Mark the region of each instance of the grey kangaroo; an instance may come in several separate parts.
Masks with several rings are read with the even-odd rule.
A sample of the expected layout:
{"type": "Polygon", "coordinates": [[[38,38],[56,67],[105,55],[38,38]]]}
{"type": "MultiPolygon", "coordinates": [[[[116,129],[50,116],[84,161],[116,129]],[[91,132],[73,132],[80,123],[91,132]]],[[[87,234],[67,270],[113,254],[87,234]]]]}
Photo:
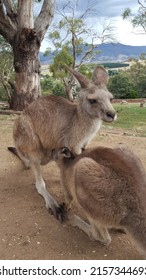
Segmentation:
{"type": "Polygon", "coordinates": [[[79,98],[78,102],[73,103],[64,98],[51,95],[39,98],[28,106],[22,113],[16,121],[14,125],[13,136],[14,138],[15,148],[11,147],[7,148],[18,156],[19,156],[26,166],[30,166],[35,176],[36,184],[36,188],[39,194],[43,196],[48,210],[57,217],[58,215],[57,208],[58,210],[58,204],[48,192],[41,174],[40,165],[46,165],[51,159],[51,151],[65,146],[76,155],[80,154],[89,142],[97,133],[101,125],[102,121],[111,122],[116,119],[116,113],[111,103],[112,95],[107,88],[108,75],[104,68],[100,67],[95,67],[93,74],[93,81],[92,81],[77,71],[66,66],[67,68],[79,82],[81,86],[81,90],[79,94],[79,98]]]}
{"type": "Polygon", "coordinates": [[[146,255],[146,173],[142,164],[138,157],[126,148],[116,148],[96,147],[92,149],[87,149],[80,155],[76,157],[66,148],[55,150],[52,153],[53,159],[56,160],[61,172],[61,181],[64,188],[65,196],[65,208],[69,210],[73,201],[78,202],[89,222],[89,224],[82,220],[79,216],[73,215],[71,211],[67,211],[67,218],[69,223],[80,228],[90,237],[107,245],[112,241],[108,230],[111,228],[115,228],[122,229],[131,235],[139,250],[146,255]]]}

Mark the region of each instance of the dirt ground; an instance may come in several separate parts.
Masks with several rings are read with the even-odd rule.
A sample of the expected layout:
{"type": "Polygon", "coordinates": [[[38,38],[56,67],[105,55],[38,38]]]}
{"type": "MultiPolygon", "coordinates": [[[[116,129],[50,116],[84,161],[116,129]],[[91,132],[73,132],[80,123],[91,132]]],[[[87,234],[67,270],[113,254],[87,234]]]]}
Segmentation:
{"type": "MultiPolygon", "coordinates": [[[[142,256],[137,252],[128,235],[117,232],[111,232],[112,238],[111,244],[107,247],[97,242],[90,240],[82,231],[77,228],[70,227],[65,224],[61,224],[52,216],[46,210],[43,199],[36,193],[34,182],[34,178],[30,170],[25,169],[19,160],[9,152],[7,151],[7,147],[13,145],[12,130],[15,116],[0,116],[0,214],[0,259],[33,259],[38,260],[43,259],[66,260],[91,259],[102,260],[106,259],[110,260],[127,259],[142,259],[142,256]]],[[[91,145],[105,145],[111,147],[113,146],[124,145],[131,148],[139,156],[146,168],[146,139],[130,135],[121,130],[115,131],[112,130],[108,131],[104,127],[91,145]]],[[[63,202],[63,194],[60,186],[59,171],[54,163],[50,163],[42,168],[43,176],[50,193],[53,194],[58,202],[63,202]]]]}

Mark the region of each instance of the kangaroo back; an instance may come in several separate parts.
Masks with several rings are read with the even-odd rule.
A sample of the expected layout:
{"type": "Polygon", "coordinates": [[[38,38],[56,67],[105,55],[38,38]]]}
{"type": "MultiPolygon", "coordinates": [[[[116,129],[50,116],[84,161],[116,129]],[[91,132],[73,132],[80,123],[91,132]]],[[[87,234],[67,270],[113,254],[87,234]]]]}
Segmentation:
{"type": "Polygon", "coordinates": [[[61,159],[60,164],[61,172],[63,175],[65,182],[67,181],[67,191],[70,192],[74,199],[80,206],[90,222],[91,228],[77,218],[74,217],[73,224],[78,226],[90,236],[107,244],[109,244],[110,240],[108,229],[112,227],[118,228],[122,228],[131,235],[137,246],[146,253],[146,174],[143,165],[137,156],[131,151],[125,148],[115,148],[115,149],[100,147],[85,150],[82,154],[75,158],[68,158],[61,159]]]}
{"type": "Polygon", "coordinates": [[[124,147],[118,148],[98,147],[94,147],[96,148],[86,149],[82,154],[78,159],[78,160],[83,157],[87,157],[91,158],[96,162],[110,168],[111,170],[115,170],[118,174],[119,171],[122,176],[123,173],[123,176],[127,179],[132,180],[140,185],[141,185],[145,184],[146,180],[146,173],[143,165],[139,158],[132,151],[124,147]]]}

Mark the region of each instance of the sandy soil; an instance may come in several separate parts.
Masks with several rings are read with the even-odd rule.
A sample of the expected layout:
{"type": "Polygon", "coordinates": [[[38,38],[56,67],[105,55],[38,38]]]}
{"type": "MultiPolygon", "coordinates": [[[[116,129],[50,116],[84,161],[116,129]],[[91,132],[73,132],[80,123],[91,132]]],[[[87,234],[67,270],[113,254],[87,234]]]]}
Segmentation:
{"type": "MultiPolygon", "coordinates": [[[[137,252],[128,235],[117,232],[112,232],[112,243],[107,247],[97,242],[93,242],[81,231],[77,228],[70,227],[65,224],[61,224],[52,216],[46,210],[43,199],[36,193],[34,182],[34,178],[30,170],[26,170],[17,158],[7,151],[7,146],[13,145],[12,133],[12,129],[15,117],[13,116],[0,116],[0,192],[0,259],[54,259],[95,259],[100,260],[109,259],[113,260],[120,259],[142,259],[142,256],[137,252]]],[[[139,156],[146,168],[146,141],[144,137],[137,137],[129,136],[128,133],[124,134],[124,131],[107,131],[103,127],[100,134],[92,143],[92,145],[100,145],[113,146],[124,145],[131,148],[139,156]]],[[[43,175],[50,193],[53,194],[58,202],[63,202],[63,195],[60,183],[59,171],[54,163],[50,163],[42,168],[43,175]]]]}

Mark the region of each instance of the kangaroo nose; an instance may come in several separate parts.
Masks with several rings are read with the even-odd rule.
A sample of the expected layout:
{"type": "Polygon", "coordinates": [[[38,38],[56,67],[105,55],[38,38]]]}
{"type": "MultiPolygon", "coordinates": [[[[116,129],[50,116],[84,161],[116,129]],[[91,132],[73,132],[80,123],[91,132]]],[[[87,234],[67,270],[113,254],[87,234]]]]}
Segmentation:
{"type": "Polygon", "coordinates": [[[114,118],[116,114],[115,111],[107,111],[106,114],[107,117],[111,119],[115,119],[114,118]]]}

